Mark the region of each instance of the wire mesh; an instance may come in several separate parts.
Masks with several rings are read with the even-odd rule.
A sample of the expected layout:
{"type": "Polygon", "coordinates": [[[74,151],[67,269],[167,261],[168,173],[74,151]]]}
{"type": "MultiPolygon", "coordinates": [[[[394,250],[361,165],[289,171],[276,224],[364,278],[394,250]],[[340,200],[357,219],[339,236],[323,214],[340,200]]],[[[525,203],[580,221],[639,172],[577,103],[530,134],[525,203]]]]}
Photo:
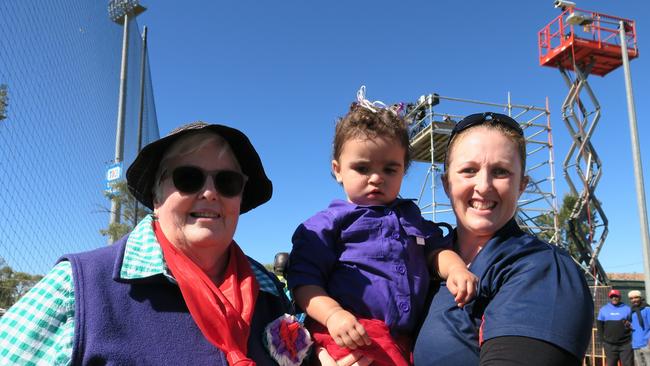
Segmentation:
{"type": "MultiPolygon", "coordinates": [[[[0,167],[0,256],[11,270],[35,275],[46,273],[62,254],[86,250],[107,244],[98,231],[107,227],[109,202],[104,196],[106,167],[114,157],[119,78],[123,27],[109,20],[106,3],[99,1],[66,0],[20,1],[0,1],[0,12],[3,16],[0,29],[0,167]]],[[[137,153],[137,129],[140,75],[140,56],[143,44],[137,24],[133,18],[129,40],[124,165],[128,166],[137,153]]],[[[145,109],[143,125],[143,145],[159,137],[148,62],[145,71],[145,109]]]]}

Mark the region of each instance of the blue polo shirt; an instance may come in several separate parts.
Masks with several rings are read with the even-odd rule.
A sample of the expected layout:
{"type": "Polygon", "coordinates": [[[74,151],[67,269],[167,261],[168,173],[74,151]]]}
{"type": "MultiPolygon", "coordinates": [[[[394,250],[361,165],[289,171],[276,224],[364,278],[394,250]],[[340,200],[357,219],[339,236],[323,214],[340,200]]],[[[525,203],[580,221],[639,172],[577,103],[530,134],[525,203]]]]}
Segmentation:
{"type": "Polygon", "coordinates": [[[650,307],[645,306],[638,313],[633,311],[631,315],[632,335],[632,348],[637,349],[643,348],[648,346],[648,342],[650,339],[650,307]],[[643,328],[640,323],[639,316],[643,319],[643,328]]]}
{"type": "Polygon", "coordinates": [[[341,200],[334,200],[327,209],[316,214],[298,227],[292,238],[293,243],[287,276],[288,284],[290,289],[305,285],[318,285],[345,308],[360,317],[383,320],[387,324],[393,335],[404,335],[412,337],[424,307],[429,281],[425,251],[442,244],[442,230],[435,224],[422,218],[420,210],[412,201],[399,199],[387,206],[360,206],[341,200]]]}
{"type": "Polygon", "coordinates": [[[599,310],[599,314],[597,319],[600,321],[614,321],[618,322],[624,320],[630,320],[631,308],[627,305],[621,302],[615,305],[610,302],[606,304],[599,310]]]}
{"type": "Polygon", "coordinates": [[[478,296],[463,308],[459,308],[443,282],[435,294],[417,339],[414,352],[415,365],[479,365],[480,344],[484,341],[501,336],[522,336],[546,341],[570,352],[581,360],[590,340],[593,317],[593,303],[583,273],[564,250],[544,242],[523,232],[512,219],[491,238],[477,255],[468,269],[479,277],[478,296]]]}

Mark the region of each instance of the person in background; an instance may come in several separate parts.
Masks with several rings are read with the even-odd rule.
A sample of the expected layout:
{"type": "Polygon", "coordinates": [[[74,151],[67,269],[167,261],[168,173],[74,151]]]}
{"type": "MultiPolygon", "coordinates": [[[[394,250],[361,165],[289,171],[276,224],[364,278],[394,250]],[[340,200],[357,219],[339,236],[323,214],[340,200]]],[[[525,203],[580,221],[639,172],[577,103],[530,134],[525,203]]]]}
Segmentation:
{"type": "Polygon", "coordinates": [[[289,253],[284,252],[280,252],[275,255],[273,265],[273,271],[277,278],[286,286],[286,274],[289,256],[289,253]]]}
{"type": "Polygon", "coordinates": [[[442,245],[442,230],[435,224],[423,218],[417,205],[411,200],[398,198],[400,187],[410,160],[408,131],[405,122],[394,109],[365,99],[365,87],[361,87],[348,114],[336,123],[331,169],[336,181],[342,185],[348,200],[333,200],[327,209],[316,214],[300,225],[294,233],[287,278],[296,303],[310,316],[307,323],[317,345],[324,346],[333,358],[338,360],[356,348],[379,365],[402,365],[409,362],[413,338],[424,304],[429,282],[429,268],[455,286],[456,302],[462,304],[473,296],[477,279],[469,272],[456,253],[442,245]]]}
{"type": "Polygon", "coordinates": [[[610,302],[603,306],[599,311],[597,322],[598,333],[604,348],[608,366],[617,366],[620,359],[622,366],[633,366],[634,362],[634,355],[631,344],[631,328],[630,324],[631,316],[631,310],[629,306],[621,302],[621,295],[619,290],[612,289],[608,295],[610,302]]]}
{"type": "Polygon", "coordinates": [[[450,238],[454,248],[469,268],[480,280],[476,297],[462,308],[458,307],[448,288],[450,284],[440,283],[434,295],[416,341],[414,356],[415,366],[434,365],[528,365],[581,365],[590,338],[593,321],[593,301],[583,273],[566,251],[541,240],[520,228],[515,217],[518,199],[525,190],[529,179],[525,174],[526,158],[526,142],[522,128],[512,117],[498,113],[486,112],[469,115],[454,126],[449,138],[442,182],[455,214],[457,226],[450,238]]]}
{"type": "Polygon", "coordinates": [[[634,354],[635,366],[650,366],[650,310],[643,297],[641,291],[637,290],[633,290],[627,293],[631,304],[631,310],[632,342],[632,346],[634,354]]]}
{"type": "MultiPolygon", "coordinates": [[[[63,256],[55,267],[0,319],[0,365],[77,365],[96,364],[127,365],[275,365],[280,354],[272,354],[267,347],[265,328],[292,309],[277,280],[262,265],[248,257],[233,239],[240,214],[245,213],[268,201],[272,194],[272,184],[253,145],[241,131],[227,126],[195,122],[176,129],[167,136],[145,146],[128,169],[126,176],[129,189],[136,199],[154,212],[138,223],[132,232],[112,245],[87,252],[63,256]]],[[[290,326],[291,339],[302,339],[296,326],[290,326]]]]}

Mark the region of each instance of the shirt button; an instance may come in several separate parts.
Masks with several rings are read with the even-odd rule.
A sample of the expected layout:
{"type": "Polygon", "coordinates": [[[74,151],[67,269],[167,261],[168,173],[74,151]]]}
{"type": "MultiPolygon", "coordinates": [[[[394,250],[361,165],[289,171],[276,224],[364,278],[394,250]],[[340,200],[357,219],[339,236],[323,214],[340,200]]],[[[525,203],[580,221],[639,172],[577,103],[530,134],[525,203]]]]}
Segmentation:
{"type": "Polygon", "coordinates": [[[400,235],[397,233],[393,233],[392,235],[392,239],[397,240],[401,239],[400,238],[400,235]]]}
{"type": "Polygon", "coordinates": [[[410,309],[410,305],[406,302],[401,302],[399,305],[400,309],[404,312],[408,312],[410,309]]]}
{"type": "Polygon", "coordinates": [[[401,274],[405,274],[406,273],[406,269],[405,266],[401,265],[400,265],[396,266],[396,268],[397,272],[401,274]]]}

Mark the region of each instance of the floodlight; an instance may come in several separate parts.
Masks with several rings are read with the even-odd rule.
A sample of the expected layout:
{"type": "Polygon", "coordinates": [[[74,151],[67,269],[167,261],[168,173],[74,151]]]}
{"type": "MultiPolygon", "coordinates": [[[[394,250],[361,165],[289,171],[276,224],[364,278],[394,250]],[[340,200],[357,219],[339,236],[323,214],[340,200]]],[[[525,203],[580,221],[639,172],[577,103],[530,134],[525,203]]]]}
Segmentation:
{"type": "Polygon", "coordinates": [[[136,16],[146,10],[146,8],[140,5],[138,0],[110,0],[108,6],[109,18],[110,16],[111,20],[119,24],[124,24],[124,16],[127,14],[131,14],[136,16]]]}

